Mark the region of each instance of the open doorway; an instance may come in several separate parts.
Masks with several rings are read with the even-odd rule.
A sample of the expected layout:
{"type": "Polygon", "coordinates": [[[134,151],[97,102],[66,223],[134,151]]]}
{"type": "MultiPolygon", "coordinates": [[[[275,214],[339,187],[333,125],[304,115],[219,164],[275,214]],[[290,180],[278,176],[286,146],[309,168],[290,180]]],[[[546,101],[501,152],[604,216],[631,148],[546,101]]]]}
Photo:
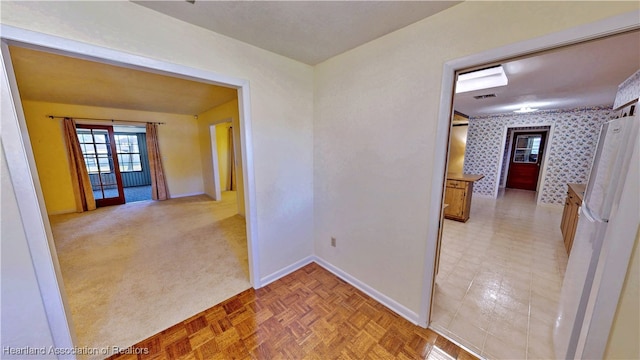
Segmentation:
{"type": "Polygon", "coordinates": [[[151,182],[145,128],[132,126],[109,126],[78,124],[76,130],[85,164],[88,173],[97,207],[151,200],[151,182]]]}
{"type": "MultiPolygon", "coordinates": [[[[16,141],[22,141],[22,145],[16,148],[25,148],[26,152],[23,159],[30,159],[31,163],[38,165],[43,163],[42,158],[38,159],[34,159],[34,140],[50,137],[56,138],[56,131],[49,132],[45,129],[41,129],[39,125],[46,124],[47,115],[38,112],[42,108],[41,104],[37,104],[31,100],[24,101],[17,96],[17,91],[18,86],[14,77],[9,48],[5,42],[3,42],[3,54],[4,64],[7,70],[12,87],[13,101],[16,107],[16,123],[21,125],[22,131],[18,128],[12,129],[14,133],[16,141]],[[39,122],[35,126],[28,124],[30,115],[35,113],[42,116],[36,116],[39,122]],[[25,105],[25,103],[31,101],[33,103],[25,105]]],[[[78,346],[97,345],[99,344],[89,344],[72,342],[70,331],[73,327],[74,322],[72,321],[71,314],[65,312],[63,303],[51,302],[47,305],[52,307],[46,311],[51,314],[57,314],[54,318],[50,320],[52,327],[56,328],[56,333],[65,338],[60,343],[67,344],[67,348],[74,345],[78,346]]],[[[240,221],[234,220],[234,227],[239,228],[245,235],[244,239],[246,269],[242,269],[243,276],[248,286],[251,286],[251,282],[255,277],[253,271],[257,269],[251,264],[256,258],[252,252],[255,247],[251,246],[251,242],[256,241],[251,236],[250,230],[252,221],[254,222],[252,208],[248,207],[247,219],[246,224],[243,217],[240,221]]],[[[191,80],[198,79],[209,84],[219,80],[211,74],[200,74],[199,72],[189,68],[173,65],[167,67],[164,63],[151,61],[144,64],[151,67],[155,66],[162,68],[166,75],[183,77],[188,76],[191,80]],[[174,72],[166,72],[168,67],[174,72]]],[[[35,179],[40,179],[41,181],[34,183],[39,192],[34,192],[39,198],[35,203],[39,203],[41,208],[35,213],[31,215],[36,223],[42,223],[46,229],[49,229],[50,223],[48,217],[42,217],[42,214],[47,214],[47,210],[45,207],[53,202],[49,199],[43,199],[40,189],[46,187],[42,181],[42,176],[38,176],[34,167],[30,168],[24,168],[27,173],[31,172],[31,174],[21,176],[29,176],[35,179]]],[[[122,229],[110,227],[104,227],[101,235],[112,233],[119,240],[115,243],[112,241],[98,244],[104,245],[104,255],[111,254],[111,260],[116,260],[120,258],[115,252],[123,240],[127,239],[131,233],[127,231],[122,232],[122,229]]],[[[247,84],[240,80],[236,81],[231,78],[225,78],[226,85],[239,88],[240,90],[233,89],[234,98],[236,108],[242,108],[235,111],[239,113],[246,113],[245,106],[249,106],[248,101],[243,95],[249,90],[245,88],[247,84]]],[[[96,322],[102,332],[98,332],[97,336],[101,338],[107,333],[103,332],[111,326],[114,329],[129,328],[121,324],[114,323],[116,317],[110,317],[106,312],[97,314],[106,318],[96,322]]],[[[90,59],[94,61],[108,61],[113,63],[130,64],[127,66],[133,66],[140,60],[132,56],[121,53],[113,53],[108,55],[113,58],[105,59],[90,59]]],[[[139,337],[145,337],[171,325],[189,316],[191,314],[184,314],[174,317],[170,316],[171,314],[164,313],[163,316],[167,323],[158,329],[149,328],[147,323],[147,334],[128,334],[139,337]]],[[[149,212],[150,219],[149,223],[152,227],[149,231],[154,231],[153,224],[170,223],[169,219],[176,218],[185,216],[177,214],[170,216],[153,216],[153,212],[148,210],[152,209],[148,205],[156,203],[149,203],[141,206],[146,207],[142,212],[149,212]]],[[[81,56],[82,53],[96,53],[89,45],[79,44],[66,44],[67,48],[62,55],[72,55],[81,56]]],[[[105,301],[115,300],[119,307],[123,308],[122,296],[110,296],[113,295],[125,295],[112,291],[102,296],[93,297],[86,293],[96,306],[105,301]],[[103,299],[99,302],[95,301],[96,298],[103,299]]],[[[201,217],[204,216],[203,220],[209,221],[211,216],[205,211],[201,207],[193,206],[194,202],[188,195],[193,195],[198,196],[198,194],[192,194],[186,193],[183,201],[176,199],[180,202],[186,203],[186,207],[193,208],[201,217]]],[[[49,279],[54,288],[59,288],[58,286],[63,283],[62,278],[64,275],[57,271],[54,273],[42,273],[42,279],[49,279]]],[[[46,247],[52,246],[57,239],[49,233],[41,233],[37,239],[29,239],[46,247]]],[[[49,294],[51,297],[58,298],[63,301],[69,303],[68,292],[71,286],[69,282],[65,281],[66,289],[60,289],[60,293],[53,293],[49,294]]],[[[135,290],[129,293],[138,296],[138,300],[142,301],[148,298],[160,297],[162,293],[155,294],[151,293],[144,294],[139,293],[140,288],[135,286],[131,289],[137,289],[138,295],[135,290]]],[[[98,111],[95,109],[89,109],[80,105],[73,105],[75,110],[72,115],[77,114],[83,116],[87,116],[91,115],[91,111],[98,111]]],[[[189,297],[200,300],[203,309],[212,306],[210,297],[204,296],[200,293],[189,297]]],[[[244,172],[251,176],[251,167],[246,166],[247,162],[246,153],[244,150],[241,157],[244,172]]],[[[64,260],[55,258],[51,259],[56,266],[48,269],[52,271],[58,269],[57,265],[59,262],[65,273],[64,266],[67,265],[64,260]]],[[[253,198],[254,191],[252,187],[248,186],[246,191],[247,195],[247,199],[242,198],[247,204],[251,204],[251,198],[253,198]]],[[[166,133],[170,135],[171,132],[184,133],[185,126],[174,124],[175,126],[166,133]]],[[[122,163],[128,162],[122,156],[119,160],[117,156],[113,156],[116,152],[112,150],[112,158],[109,164],[114,166],[120,159],[122,163]]],[[[244,148],[248,146],[250,148],[245,141],[250,138],[246,132],[240,134],[242,140],[239,145],[244,148]]],[[[132,218],[115,212],[113,218],[124,222],[132,218]]],[[[195,122],[187,132],[197,138],[198,134],[197,125],[195,122]]],[[[135,250],[135,248],[124,246],[123,249],[127,250],[128,257],[123,258],[126,260],[135,255],[131,250],[135,250]]],[[[115,114],[122,113],[134,114],[134,110],[117,109],[113,108],[115,114]]],[[[172,156],[175,152],[180,153],[180,148],[173,147],[173,151],[164,152],[168,157],[172,156]]],[[[106,180],[101,183],[101,192],[105,192],[110,184],[106,180]]],[[[92,274],[104,274],[103,270],[108,268],[101,269],[94,266],[92,274]]],[[[199,155],[193,152],[193,156],[197,160],[191,160],[187,159],[186,164],[195,162],[199,162],[199,155]]],[[[119,342],[107,342],[112,345],[127,346],[134,342],[125,343],[119,342]]],[[[131,168],[135,168],[136,160],[129,156],[128,161],[131,168]]],[[[112,262],[110,266],[106,263],[110,271],[121,269],[112,262]]],[[[176,253],[172,251],[171,255],[165,256],[165,260],[176,259],[176,253]]],[[[192,271],[189,276],[196,274],[202,274],[203,268],[192,271]]],[[[238,122],[241,124],[249,120],[238,115],[238,122]]],[[[211,234],[203,227],[203,236],[210,238],[211,234]]],[[[90,213],[103,213],[109,208],[103,208],[90,213]]],[[[167,277],[155,279],[160,281],[160,285],[163,286],[167,277]]],[[[157,120],[159,116],[165,116],[155,112],[153,120],[157,120]]],[[[168,266],[161,272],[156,272],[156,274],[166,274],[166,269],[172,267],[168,266]]],[[[186,235],[183,233],[179,235],[175,234],[174,238],[184,240],[179,236],[186,235]]],[[[48,253],[56,254],[56,248],[51,248],[48,253]]],[[[58,124],[49,120],[49,124],[55,128],[58,124]]],[[[111,144],[115,145],[117,142],[115,139],[115,130],[111,144]]],[[[123,273],[116,276],[110,276],[115,279],[123,276],[123,273]]],[[[187,115],[182,117],[193,119],[193,115],[187,115]]],[[[18,196],[19,205],[24,199],[18,196]]],[[[150,273],[149,281],[153,279],[153,273],[150,273]]],[[[16,171],[12,171],[12,175],[18,176],[16,171]]],[[[166,147],[171,141],[164,141],[166,147]]],[[[76,214],[68,214],[63,216],[76,216],[76,214]]],[[[151,239],[158,238],[154,236],[147,236],[151,239]]],[[[155,258],[156,263],[163,259],[155,258]]],[[[146,247],[147,252],[154,249],[146,247]]],[[[200,163],[195,166],[191,166],[192,168],[199,167],[200,163]]],[[[164,246],[160,246],[155,248],[160,250],[164,246]]],[[[186,216],[187,219],[193,219],[193,217],[186,216]]],[[[99,234],[92,230],[91,234],[99,234]]],[[[85,272],[86,277],[92,275],[85,272]]],[[[100,142],[94,141],[94,146],[100,142]]],[[[210,256],[206,261],[211,262],[210,256]]],[[[206,195],[201,195],[201,199],[203,196],[206,200],[206,195]]],[[[206,246],[206,242],[199,241],[206,246]]],[[[178,279],[186,277],[177,276],[178,279]]],[[[156,73],[161,72],[157,68],[156,73]]],[[[85,244],[91,244],[91,240],[85,244]]],[[[171,309],[177,309],[174,305],[171,309]]],[[[119,165],[116,169],[121,170],[119,165]]],[[[232,245],[226,244],[227,248],[232,245]]],[[[22,45],[14,43],[11,45],[22,45]]],[[[50,187],[56,184],[49,184],[50,187]]],[[[198,203],[201,200],[195,199],[198,203]]],[[[123,140],[128,136],[123,136],[123,140]]],[[[201,190],[199,194],[204,194],[201,190]]],[[[134,203],[134,207],[139,205],[134,203]]],[[[46,271],[47,269],[43,269],[40,271],[46,271]]],[[[74,313],[73,308],[70,312],[74,313]]],[[[180,144],[184,142],[177,141],[180,144]]],[[[17,166],[15,164],[8,166],[17,166]]],[[[23,91],[20,95],[24,95],[23,91]]],[[[22,159],[20,156],[16,158],[22,159]]],[[[128,263],[136,263],[130,261],[128,263]]],[[[99,166],[99,161],[96,162],[99,166]]],[[[87,223],[92,223],[88,220],[87,223]]],[[[182,166],[183,164],[177,163],[182,166]]]]}
{"type": "MultiPolygon", "coordinates": [[[[466,224],[441,219],[442,245],[436,244],[437,273],[434,280],[430,327],[479,355],[494,358],[553,358],[553,328],[567,255],[561,244],[560,221],[567,183],[584,182],[592,160],[583,156],[592,152],[596,144],[590,138],[596,137],[601,124],[612,117],[611,106],[584,105],[576,108],[566,107],[528,115],[533,111],[518,104],[511,107],[497,105],[487,113],[476,113],[468,108],[457,108],[456,94],[453,101],[455,111],[471,113],[463,169],[465,174],[482,174],[486,178],[475,184],[471,218],[466,224]],[[527,182],[526,190],[538,190],[538,197],[534,192],[508,188],[521,187],[513,183],[507,185],[508,171],[517,172],[518,162],[536,166],[535,178],[527,182]],[[529,126],[541,133],[536,137],[523,131],[529,126]],[[561,171],[553,168],[561,164],[567,167],[561,171]],[[519,147],[517,139],[519,134],[523,140],[519,147]],[[507,190],[497,191],[506,184],[507,190]],[[512,137],[506,138],[510,128],[512,137]],[[545,178],[544,165],[548,165],[545,178]]],[[[481,94],[475,92],[475,102],[498,97],[502,94],[491,89],[481,94]]],[[[509,63],[508,59],[471,67],[468,72],[509,63]]],[[[622,75],[611,81],[613,89],[636,69],[625,68],[622,75]]],[[[563,48],[532,55],[534,57],[569,49],[563,48]]],[[[528,55],[512,61],[526,61],[528,55]]],[[[615,91],[608,101],[613,103],[615,91]]],[[[580,44],[594,45],[597,41],[580,44]]]]}
{"type": "Polygon", "coordinates": [[[525,127],[509,128],[507,132],[506,144],[502,168],[500,176],[500,181],[501,187],[533,191],[538,191],[540,182],[545,164],[544,159],[550,126],[540,126],[533,129],[525,127]]]}

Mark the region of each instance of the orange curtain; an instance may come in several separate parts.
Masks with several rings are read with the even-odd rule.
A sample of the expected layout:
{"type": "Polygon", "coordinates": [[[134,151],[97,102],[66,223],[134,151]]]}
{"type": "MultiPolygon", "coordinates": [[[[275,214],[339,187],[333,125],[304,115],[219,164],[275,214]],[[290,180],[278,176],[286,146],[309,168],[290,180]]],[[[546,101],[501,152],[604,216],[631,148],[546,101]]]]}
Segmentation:
{"type": "Polygon", "coordinates": [[[94,197],[90,180],[76,131],[76,125],[74,120],[70,118],[63,119],[64,134],[70,167],[72,184],[76,202],[76,212],[82,212],[96,209],[96,203],[94,197]]]}
{"type": "Polygon", "coordinates": [[[235,160],[233,132],[233,128],[229,126],[228,133],[228,166],[229,166],[227,183],[230,191],[235,191],[237,187],[236,182],[235,164],[235,160]]]}
{"type": "Polygon", "coordinates": [[[152,195],[152,200],[165,200],[169,198],[168,191],[159,149],[157,134],[157,124],[147,123],[146,126],[146,139],[148,151],[148,157],[151,177],[152,195]]]}

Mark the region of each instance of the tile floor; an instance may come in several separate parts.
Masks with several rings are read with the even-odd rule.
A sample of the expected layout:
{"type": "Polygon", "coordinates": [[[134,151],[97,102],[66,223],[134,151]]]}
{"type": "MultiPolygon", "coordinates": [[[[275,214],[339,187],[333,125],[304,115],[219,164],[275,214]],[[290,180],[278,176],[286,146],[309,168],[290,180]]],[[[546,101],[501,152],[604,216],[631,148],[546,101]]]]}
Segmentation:
{"type": "Polygon", "coordinates": [[[562,207],[536,206],[534,192],[508,189],[496,199],[474,197],[469,221],[465,223],[448,220],[444,223],[440,268],[437,277],[431,327],[484,358],[493,359],[554,359],[552,333],[560,290],[568,258],[562,240],[560,226],[562,207]]]}

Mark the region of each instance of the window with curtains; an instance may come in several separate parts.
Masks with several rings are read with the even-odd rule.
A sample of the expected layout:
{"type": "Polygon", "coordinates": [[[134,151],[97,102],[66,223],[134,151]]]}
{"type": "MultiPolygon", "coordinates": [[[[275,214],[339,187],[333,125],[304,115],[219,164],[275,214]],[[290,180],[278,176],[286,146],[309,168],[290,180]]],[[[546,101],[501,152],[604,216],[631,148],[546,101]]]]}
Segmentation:
{"type": "Polygon", "coordinates": [[[116,134],[114,135],[119,166],[121,172],[125,172],[142,171],[142,167],[140,149],[138,142],[138,138],[136,134],[116,134]]]}

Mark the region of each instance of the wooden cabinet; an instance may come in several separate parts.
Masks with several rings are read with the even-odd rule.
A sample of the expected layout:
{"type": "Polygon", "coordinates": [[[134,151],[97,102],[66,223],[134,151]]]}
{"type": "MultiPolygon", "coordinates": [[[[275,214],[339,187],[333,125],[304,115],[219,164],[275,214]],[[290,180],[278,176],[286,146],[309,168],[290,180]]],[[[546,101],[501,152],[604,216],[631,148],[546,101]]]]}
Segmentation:
{"type": "Polygon", "coordinates": [[[468,175],[449,175],[446,184],[444,203],[448,205],[444,210],[444,216],[448,219],[465,222],[469,219],[470,213],[471,203],[473,188],[473,182],[481,179],[484,175],[468,175]]]}
{"type": "Polygon", "coordinates": [[[467,197],[468,193],[472,193],[473,183],[453,180],[447,180],[447,183],[445,195],[445,203],[449,205],[444,209],[444,214],[446,218],[465,222],[469,219],[470,201],[471,196],[467,197]]]}
{"type": "Polygon", "coordinates": [[[582,203],[582,194],[583,196],[585,186],[581,184],[568,184],[568,190],[561,222],[560,226],[567,254],[570,254],[571,249],[577,226],[579,215],[579,209],[582,203]]]}

